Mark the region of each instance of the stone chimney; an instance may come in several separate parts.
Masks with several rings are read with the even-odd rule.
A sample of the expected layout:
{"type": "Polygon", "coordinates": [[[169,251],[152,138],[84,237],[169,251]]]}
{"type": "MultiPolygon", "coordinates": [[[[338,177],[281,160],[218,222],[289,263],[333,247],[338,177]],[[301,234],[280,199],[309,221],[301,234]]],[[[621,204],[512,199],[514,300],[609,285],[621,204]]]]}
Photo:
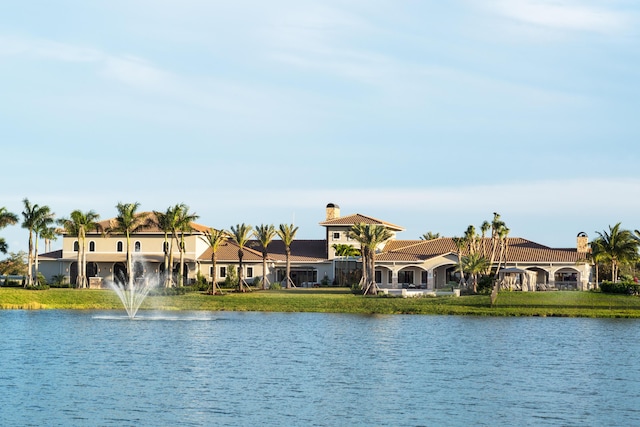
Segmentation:
{"type": "Polygon", "coordinates": [[[588,237],[586,233],[584,232],[580,232],[577,236],[577,251],[580,253],[585,253],[589,251],[588,237]]]}
{"type": "Polygon", "coordinates": [[[326,221],[327,221],[335,219],[340,218],[340,207],[337,205],[332,203],[328,203],[326,207],[326,221]]]}

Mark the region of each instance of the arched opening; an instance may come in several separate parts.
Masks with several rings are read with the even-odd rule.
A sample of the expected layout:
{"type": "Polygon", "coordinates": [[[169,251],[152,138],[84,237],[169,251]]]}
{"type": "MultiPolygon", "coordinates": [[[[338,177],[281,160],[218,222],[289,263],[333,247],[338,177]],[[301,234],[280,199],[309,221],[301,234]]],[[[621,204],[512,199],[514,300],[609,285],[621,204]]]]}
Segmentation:
{"type": "Polygon", "coordinates": [[[91,277],[97,277],[98,275],[98,264],[94,262],[88,262],[86,266],[86,273],[88,278],[91,277]]]}
{"type": "Polygon", "coordinates": [[[79,243],[76,239],[76,241],[74,241],[73,246],[73,250],[74,252],[78,252],[79,250],[79,243]]]}
{"type": "Polygon", "coordinates": [[[77,284],[78,266],[77,262],[72,262],[70,265],[69,271],[70,275],[69,280],[71,285],[75,287],[77,284]]]}
{"type": "Polygon", "coordinates": [[[134,244],[134,252],[140,252],[141,250],[141,243],[140,241],[136,241],[134,244]]]}
{"type": "Polygon", "coordinates": [[[89,244],[89,252],[95,252],[95,241],[90,241],[89,244]]]}
{"type": "Polygon", "coordinates": [[[125,264],[121,262],[117,262],[119,263],[114,264],[114,281],[122,283],[126,283],[128,282],[128,278],[127,271],[125,264]]]}
{"type": "Polygon", "coordinates": [[[119,252],[123,252],[123,243],[122,241],[118,241],[116,245],[116,251],[119,252]]]}
{"type": "Polygon", "coordinates": [[[555,272],[554,277],[555,285],[556,289],[561,290],[577,290],[580,279],[580,274],[577,270],[570,268],[563,268],[555,272]]]}

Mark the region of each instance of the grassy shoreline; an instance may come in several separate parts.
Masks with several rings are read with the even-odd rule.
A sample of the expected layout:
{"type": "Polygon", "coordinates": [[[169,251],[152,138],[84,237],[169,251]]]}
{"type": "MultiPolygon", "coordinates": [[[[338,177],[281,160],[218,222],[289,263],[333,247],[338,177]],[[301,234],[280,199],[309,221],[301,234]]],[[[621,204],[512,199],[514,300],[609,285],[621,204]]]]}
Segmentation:
{"type": "MultiPolygon", "coordinates": [[[[615,295],[587,292],[540,292],[536,293],[504,292],[499,295],[496,306],[490,307],[489,296],[480,295],[456,297],[400,298],[383,298],[358,296],[351,294],[347,289],[322,288],[318,289],[300,289],[276,291],[256,291],[242,294],[230,293],[220,296],[212,296],[195,293],[177,296],[148,296],[140,310],[260,311],[271,312],[313,312],[367,314],[473,315],[482,316],[542,316],[618,318],[640,318],[640,298],[623,295],[615,295]]],[[[0,288],[0,309],[64,309],[87,310],[123,310],[122,305],[114,292],[107,290],[52,289],[44,291],[35,291],[12,288],[0,288]]]]}

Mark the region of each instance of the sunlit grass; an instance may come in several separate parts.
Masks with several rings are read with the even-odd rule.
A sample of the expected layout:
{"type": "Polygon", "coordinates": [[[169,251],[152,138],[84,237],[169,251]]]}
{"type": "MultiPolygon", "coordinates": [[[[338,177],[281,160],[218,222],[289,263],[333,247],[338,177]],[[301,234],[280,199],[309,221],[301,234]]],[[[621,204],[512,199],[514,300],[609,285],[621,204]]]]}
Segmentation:
{"type": "MultiPolygon", "coordinates": [[[[456,297],[428,297],[420,298],[366,297],[354,295],[344,288],[322,288],[318,289],[299,289],[275,291],[256,291],[244,293],[228,293],[216,296],[193,293],[177,296],[148,296],[141,309],[154,310],[252,311],[351,313],[370,314],[424,314],[498,316],[556,316],[579,317],[640,317],[640,298],[626,295],[611,295],[588,292],[539,292],[535,293],[509,292],[500,293],[495,307],[491,307],[489,297],[483,295],[456,297]]],[[[0,288],[0,309],[79,309],[124,310],[114,291],[106,290],[51,289],[44,291],[30,291],[13,288],[0,288]]]]}

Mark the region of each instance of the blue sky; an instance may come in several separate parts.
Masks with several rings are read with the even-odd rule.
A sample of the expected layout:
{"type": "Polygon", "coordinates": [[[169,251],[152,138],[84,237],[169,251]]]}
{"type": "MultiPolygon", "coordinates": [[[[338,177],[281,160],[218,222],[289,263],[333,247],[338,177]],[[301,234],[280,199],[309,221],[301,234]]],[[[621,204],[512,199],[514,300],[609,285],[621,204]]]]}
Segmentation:
{"type": "MultiPolygon", "coordinates": [[[[414,1],[382,0],[162,1],[136,0],[97,2],[63,0],[56,2],[8,2],[0,14],[0,124],[3,180],[0,204],[19,215],[25,196],[33,203],[49,205],[58,216],[68,216],[73,209],[96,210],[104,219],[114,216],[117,202],[141,202],[141,210],[163,210],[176,203],[186,203],[200,216],[199,223],[226,229],[235,223],[297,223],[300,238],[323,238],[324,206],[330,202],[340,205],[343,214],[362,213],[406,227],[398,238],[413,239],[430,230],[448,236],[461,235],[470,223],[477,227],[498,211],[513,235],[557,247],[574,247],[577,232],[585,231],[590,237],[621,220],[624,228],[640,228],[639,202],[640,4],[630,0],[490,0],[414,1]]],[[[16,225],[0,231],[12,251],[26,249],[27,232],[16,225]]]]}

